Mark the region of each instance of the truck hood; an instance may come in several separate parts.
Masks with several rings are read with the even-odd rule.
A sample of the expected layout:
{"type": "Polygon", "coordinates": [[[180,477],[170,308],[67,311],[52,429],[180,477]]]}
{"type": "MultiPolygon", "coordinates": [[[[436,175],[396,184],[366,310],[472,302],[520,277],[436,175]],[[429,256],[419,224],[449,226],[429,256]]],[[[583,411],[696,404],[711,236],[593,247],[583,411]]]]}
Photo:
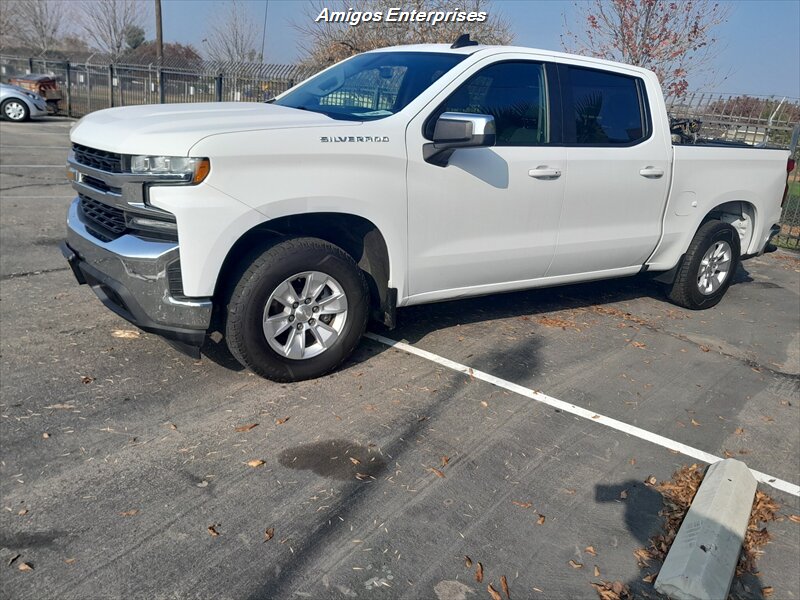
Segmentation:
{"type": "Polygon", "coordinates": [[[205,137],[217,134],[256,130],[308,127],[326,127],[343,124],[322,114],[269,104],[231,102],[227,103],[207,103],[148,105],[107,109],[87,115],[74,126],[71,133],[71,141],[82,145],[122,154],[150,154],[179,156],[186,155],[191,147],[205,137]]]}

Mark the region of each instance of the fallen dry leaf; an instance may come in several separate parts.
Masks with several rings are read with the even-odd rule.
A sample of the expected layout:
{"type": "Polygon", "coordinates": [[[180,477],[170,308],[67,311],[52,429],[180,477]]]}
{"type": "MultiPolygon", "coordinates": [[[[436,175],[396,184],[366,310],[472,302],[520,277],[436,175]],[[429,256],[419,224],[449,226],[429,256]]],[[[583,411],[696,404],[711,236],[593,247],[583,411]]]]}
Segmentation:
{"type": "Polygon", "coordinates": [[[18,566],[18,570],[23,571],[33,571],[34,569],[33,565],[27,562],[23,562],[18,566]]]}
{"type": "Polygon", "coordinates": [[[251,423],[249,424],[236,427],[235,427],[234,431],[237,432],[245,432],[249,431],[258,426],[258,423],[251,423]]]}
{"type": "Polygon", "coordinates": [[[367,474],[358,472],[355,474],[355,478],[360,481],[363,481],[368,479],[371,477],[367,474]]]}
{"type": "Polygon", "coordinates": [[[642,581],[648,583],[653,583],[657,576],[657,573],[651,573],[642,578],[642,581]]]}
{"type": "Polygon", "coordinates": [[[467,568],[471,568],[473,563],[471,558],[469,556],[465,555],[464,557],[465,563],[465,567],[467,568]]]}
{"type": "Polygon", "coordinates": [[[484,401],[481,401],[480,403],[484,408],[488,408],[488,402],[484,401]]]}
{"type": "Polygon", "coordinates": [[[696,427],[701,425],[700,424],[700,423],[693,418],[691,420],[691,424],[696,427]]]}
{"type": "Polygon", "coordinates": [[[568,563],[573,569],[579,569],[583,568],[583,564],[579,563],[574,560],[571,559],[568,563]]]}
{"type": "Polygon", "coordinates": [[[42,435],[43,440],[44,439],[48,439],[50,438],[50,434],[48,432],[44,432],[42,435]]]}
{"type": "Polygon", "coordinates": [[[575,489],[569,489],[567,488],[563,490],[564,492],[565,493],[569,495],[573,495],[577,492],[576,491],[575,489]]]}
{"type": "Polygon", "coordinates": [[[17,512],[18,516],[23,516],[27,514],[28,513],[28,509],[24,508],[22,509],[17,512]]]}
{"type": "Polygon", "coordinates": [[[525,503],[517,501],[512,501],[512,505],[513,504],[524,509],[527,509],[532,507],[532,503],[528,502],[525,503]]]}
{"type": "Polygon", "coordinates": [[[761,589],[761,591],[764,597],[768,597],[774,593],[774,588],[771,586],[766,586],[761,589]]]}
{"type": "Polygon", "coordinates": [[[592,583],[590,584],[596,591],[601,600],[631,600],[633,597],[628,587],[624,584],[618,581],[612,583],[604,581],[600,583],[592,583]]]}
{"type": "Polygon", "coordinates": [[[177,426],[173,423],[168,423],[168,427],[172,430],[177,430],[177,426]]]}
{"type": "Polygon", "coordinates": [[[449,463],[450,459],[448,456],[442,456],[440,460],[440,463],[442,467],[444,467],[449,463]]]}
{"type": "Polygon", "coordinates": [[[587,546],[584,551],[585,552],[593,556],[597,556],[597,553],[593,546],[587,546]]]}
{"type": "Polygon", "coordinates": [[[444,473],[440,470],[436,468],[430,466],[429,470],[434,473],[437,477],[441,478],[445,478],[446,477],[444,473]]]}
{"type": "Polygon", "coordinates": [[[264,542],[267,542],[271,540],[274,536],[274,528],[269,528],[265,530],[265,537],[264,542]]]}
{"type": "Polygon", "coordinates": [[[648,476],[644,482],[647,485],[651,486],[655,486],[657,483],[657,479],[655,476],[651,475],[649,476],[648,476]]]}
{"type": "Polygon", "coordinates": [[[120,512],[120,516],[127,517],[134,516],[139,513],[139,509],[133,509],[128,511],[120,512]]]}
{"type": "Polygon", "coordinates": [[[83,384],[89,384],[93,382],[97,378],[90,376],[83,376],[82,375],[81,380],[83,384]]]}
{"type": "Polygon", "coordinates": [[[745,431],[743,427],[737,427],[734,432],[736,435],[740,435],[744,434],[744,430],[745,431]]]}
{"type": "Polygon", "coordinates": [[[635,341],[631,344],[635,347],[641,349],[646,348],[646,344],[639,342],[635,341]]]}
{"type": "Polygon", "coordinates": [[[506,576],[502,575],[500,580],[501,582],[501,587],[508,600],[510,600],[510,592],[506,576]]]}
{"type": "Polygon", "coordinates": [[[493,600],[502,600],[502,596],[495,589],[490,583],[487,587],[487,591],[488,591],[492,599],[493,600]]]}
{"type": "Polygon", "coordinates": [[[483,568],[482,563],[478,562],[476,568],[475,578],[477,583],[482,583],[484,574],[483,572],[483,568]]]}
{"type": "Polygon", "coordinates": [[[254,459],[247,462],[247,465],[254,468],[257,467],[263,466],[265,463],[265,461],[260,459],[254,459]]]}
{"type": "Polygon", "coordinates": [[[67,564],[73,564],[76,560],[76,558],[68,558],[63,561],[67,564]]]}
{"type": "Polygon", "coordinates": [[[349,457],[350,462],[355,465],[357,465],[361,464],[361,461],[358,459],[353,457],[349,457]]]}
{"type": "Polygon", "coordinates": [[[286,417],[282,419],[276,419],[275,422],[276,425],[281,425],[287,422],[290,418],[291,417],[286,417]]]}
{"type": "Polygon", "coordinates": [[[701,351],[705,352],[709,352],[710,350],[710,348],[704,345],[700,345],[700,347],[701,351]]]}
{"type": "Polygon", "coordinates": [[[140,332],[136,330],[112,330],[112,336],[117,338],[126,339],[135,339],[140,337],[140,332]]]}
{"type": "Polygon", "coordinates": [[[628,494],[627,490],[622,490],[620,493],[620,498],[623,499],[627,499],[628,495],[628,494]]]}
{"type": "Polygon", "coordinates": [[[796,523],[800,524],[800,515],[793,514],[788,516],[788,519],[793,522],[796,523]]]}
{"type": "Polygon", "coordinates": [[[595,565],[593,571],[594,578],[595,577],[600,577],[601,575],[599,568],[595,565]]]}
{"type": "Polygon", "coordinates": [[[649,566],[649,562],[651,558],[651,553],[647,549],[643,548],[639,548],[633,552],[633,553],[637,560],[637,563],[640,568],[644,568],[649,566]]]}
{"type": "Polygon", "coordinates": [[[540,515],[537,520],[537,524],[539,525],[543,525],[545,522],[545,517],[544,515],[540,515]]]}
{"type": "Polygon", "coordinates": [[[208,533],[213,537],[217,537],[221,534],[216,530],[215,525],[211,525],[207,527],[207,529],[208,533]]]}

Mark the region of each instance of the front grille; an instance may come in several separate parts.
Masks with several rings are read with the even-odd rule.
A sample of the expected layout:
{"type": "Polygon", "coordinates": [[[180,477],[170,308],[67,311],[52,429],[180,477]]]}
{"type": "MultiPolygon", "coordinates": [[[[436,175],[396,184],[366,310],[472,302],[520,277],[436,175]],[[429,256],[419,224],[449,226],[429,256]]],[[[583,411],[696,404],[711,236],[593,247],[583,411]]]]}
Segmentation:
{"type": "Polygon", "coordinates": [[[121,188],[110,186],[101,180],[84,174],[81,179],[81,183],[103,192],[106,193],[110,193],[118,195],[122,194],[121,188]]]}
{"type": "Polygon", "coordinates": [[[120,235],[125,231],[126,227],[124,212],[119,209],[79,194],[80,200],[80,205],[84,215],[87,219],[99,225],[109,232],[120,235]]]}
{"type": "Polygon", "coordinates": [[[72,147],[76,162],[83,165],[100,170],[113,173],[122,173],[122,158],[120,154],[109,152],[102,150],[91,148],[77,144],[73,144],[72,147]]]}

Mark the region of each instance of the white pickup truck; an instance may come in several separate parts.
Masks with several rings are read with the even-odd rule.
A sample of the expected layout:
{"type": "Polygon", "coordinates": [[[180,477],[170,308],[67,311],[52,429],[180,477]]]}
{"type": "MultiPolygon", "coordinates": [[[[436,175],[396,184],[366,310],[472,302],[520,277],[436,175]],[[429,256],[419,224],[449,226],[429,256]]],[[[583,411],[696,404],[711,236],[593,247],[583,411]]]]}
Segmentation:
{"type": "Polygon", "coordinates": [[[658,78],[648,70],[596,59],[525,48],[478,45],[462,36],[456,44],[393,47],[357,55],[325,70],[266,104],[222,103],[136,106],[105,110],[85,116],[72,130],[68,174],[78,195],[69,209],[67,237],[62,249],[80,283],[88,283],[107,307],[146,331],[157,333],[197,356],[208,332],[222,331],[233,356],[256,373],[279,382],[321,376],[341,363],[358,343],[370,318],[393,326],[397,307],[494,293],[650,273],[665,284],[670,300],[691,310],[712,307],[723,298],[740,260],[764,252],[779,219],[790,159],[786,150],[706,143],[685,146],[674,141],[658,78]]]}

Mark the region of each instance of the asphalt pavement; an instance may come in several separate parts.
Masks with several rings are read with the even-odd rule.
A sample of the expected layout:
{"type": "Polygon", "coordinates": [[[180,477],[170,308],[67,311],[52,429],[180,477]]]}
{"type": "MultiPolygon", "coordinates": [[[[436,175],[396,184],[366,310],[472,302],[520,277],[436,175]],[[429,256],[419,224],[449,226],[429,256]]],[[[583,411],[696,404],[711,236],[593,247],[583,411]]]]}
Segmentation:
{"type": "MultiPolygon", "coordinates": [[[[179,354],[154,335],[142,333],[104,308],[87,287],[77,285],[58,249],[71,192],[64,175],[70,120],[51,118],[38,123],[0,123],[0,580],[2,597],[42,599],[126,598],[428,598],[442,600],[489,598],[487,584],[498,590],[505,575],[512,598],[596,598],[591,581],[622,581],[640,597],[658,598],[632,554],[659,530],[660,496],[643,482],[652,475],[661,480],[696,459],[452,369],[442,363],[365,338],[350,361],[329,377],[295,384],[273,384],[239,368],[219,343],[210,342],[200,362],[179,354]],[[480,584],[474,574],[480,561],[484,575],[480,584]]],[[[800,255],[781,251],[745,262],[723,302],[709,311],[691,312],[668,304],[657,285],[641,277],[400,309],[397,329],[377,333],[496,377],[717,456],[734,456],[758,470],[796,486],[800,477],[800,255]]],[[[798,497],[763,484],[758,486],[781,504],[781,520],[767,525],[772,538],[759,562],[760,575],[734,584],[734,597],[762,598],[762,587],[773,587],[772,598],[800,598],[800,526],[787,517],[800,513],[798,497]]]]}

